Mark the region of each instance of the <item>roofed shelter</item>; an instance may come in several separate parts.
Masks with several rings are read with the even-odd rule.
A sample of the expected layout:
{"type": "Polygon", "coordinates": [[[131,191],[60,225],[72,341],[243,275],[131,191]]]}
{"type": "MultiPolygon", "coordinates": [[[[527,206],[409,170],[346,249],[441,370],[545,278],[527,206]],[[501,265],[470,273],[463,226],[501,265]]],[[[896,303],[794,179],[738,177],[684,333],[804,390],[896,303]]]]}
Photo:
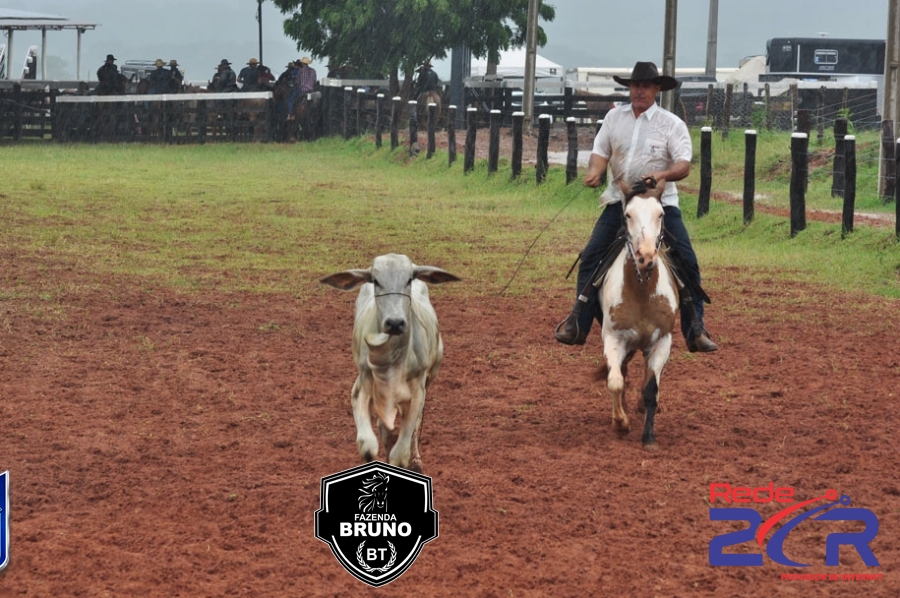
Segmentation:
{"type": "Polygon", "coordinates": [[[12,9],[0,8],[0,30],[4,30],[7,35],[5,79],[18,79],[14,65],[14,32],[40,30],[42,38],[41,53],[41,64],[40,79],[46,79],[47,31],[75,30],[77,34],[77,55],[76,78],[81,80],[81,36],[87,29],[94,30],[98,24],[72,21],[68,17],[31,12],[12,9]]]}

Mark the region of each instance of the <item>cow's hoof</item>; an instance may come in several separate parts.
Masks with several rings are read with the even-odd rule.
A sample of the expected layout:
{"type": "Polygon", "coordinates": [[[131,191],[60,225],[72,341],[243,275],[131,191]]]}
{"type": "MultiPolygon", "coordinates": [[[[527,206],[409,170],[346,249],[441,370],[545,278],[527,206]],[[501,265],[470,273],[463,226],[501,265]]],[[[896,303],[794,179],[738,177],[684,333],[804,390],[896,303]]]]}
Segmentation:
{"type": "Polygon", "coordinates": [[[621,436],[624,436],[630,433],[630,424],[627,422],[616,421],[613,423],[613,427],[616,433],[621,436]]]}
{"type": "Polygon", "coordinates": [[[422,472],[422,466],[421,462],[411,462],[408,469],[413,472],[421,474],[422,472]]]}
{"type": "Polygon", "coordinates": [[[644,449],[650,452],[656,452],[659,448],[659,446],[657,442],[653,441],[654,442],[647,443],[643,445],[644,449]]]}

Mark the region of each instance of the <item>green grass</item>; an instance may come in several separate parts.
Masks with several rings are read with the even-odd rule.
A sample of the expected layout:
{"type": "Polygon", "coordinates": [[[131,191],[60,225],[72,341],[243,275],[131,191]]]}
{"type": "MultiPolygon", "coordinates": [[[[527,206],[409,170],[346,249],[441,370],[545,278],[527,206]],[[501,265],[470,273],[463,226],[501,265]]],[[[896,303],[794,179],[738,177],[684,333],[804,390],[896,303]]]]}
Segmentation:
{"type": "MultiPolygon", "coordinates": [[[[211,144],[203,146],[75,145],[26,144],[0,147],[5,174],[0,196],[3,224],[0,253],[42,276],[35,282],[0,276],[0,299],[22,298],[39,301],[71,291],[70,285],[108,284],[109,275],[151,286],[165,285],[187,293],[206,290],[290,293],[301,297],[323,292],[316,280],[332,271],[367,266],[374,255],[391,251],[408,253],[417,263],[439,265],[466,279],[465,285],[448,285],[446,293],[496,295],[523,263],[506,293],[521,294],[573,285],[563,277],[588,236],[598,212],[597,194],[578,183],[566,186],[564,168],[553,167],[545,184],[536,186],[531,168],[521,180],[510,181],[508,167],[489,177],[483,162],[469,175],[462,174],[462,159],[448,169],[446,154],[409,159],[403,150],[376,149],[371,141],[329,139],[310,144],[211,144]],[[78,275],[57,276],[60,270],[78,275]]],[[[786,219],[759,214],[751,225],[743,226],[740,205],[714,201],[709,216],[696,220],[696,196],[682,193],[682,209],[712,289],[715,269],[738,266],[748,275],[804,280],[900,298],[900,248],[891,229],[860,227],[848,238],[842,240],[838,226],[811,222],[806,230],[791,240],[786,219]]],[[[714,142],[715,190],[733,184],[739,194],[743,178],[742,135],[733,134],[726,144],[714,142]],[[732,145],[741,148],[740,158],[729,157],[732,145]]],[[[773,201],[787,201],[787,185],[777,177],[768,179],[763,165],[781,159],[768,145],[786,146],[790,140],[785,136],[760,142],[758,190],[770,185],[773,201]]],[[[823,194],[816,173],[812,173],[810,195],[823,194]]],[[[699,167],[685,186],[696,186],[699,167]]]]}

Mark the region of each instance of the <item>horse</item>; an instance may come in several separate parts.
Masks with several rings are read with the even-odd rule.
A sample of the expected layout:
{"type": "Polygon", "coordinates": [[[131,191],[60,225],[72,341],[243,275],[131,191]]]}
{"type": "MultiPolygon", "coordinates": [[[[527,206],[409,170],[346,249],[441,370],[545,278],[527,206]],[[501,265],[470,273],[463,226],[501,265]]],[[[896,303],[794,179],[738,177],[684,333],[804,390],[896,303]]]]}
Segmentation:
{"type": "Polygon", "coordinates": [[[417,123],[420,130],[426,129],[428,121],[428,104],[433,103],[437,105],[434,113],[435,125],[436,129],[440,118],[441,113],[442,101],[441,94],[437,91],[426,91],[419,94],[417,98],[417,123]]]}
{"type": "Polygon", "coordinates": [[[602,334],[605,362],[600,371],[612,398],[612,419],[615,430],[623,435],[630,431],[630,423],[624,407],[625,381],[627,365],[638,350],[643,353],[645,364],[642,388],[644,419],[642,446],[651,452],[658,448],[654,433],[655,415],[658,409],[660,376],[670,354],[679,300],[678,280],[666,255],[666,247],[662,245],[664,213],[661,198],[664,182],[657,183],[651,176],[630,188],[624,184],[620,185],[625,196],[622,202],[624,229],[623,246],[601,279],[593,283],[599,287],[602,315],[602,334]]]}
{"type": "Polygon", "coordinates": [[[299,95],[294,104],[292,113],[288,115],[287,106],[287,101],[292,89],[288,77],[280,77],[272,88],[273,98],[275,105],[275,113],[277,136],[283,141],[294,141],[300,138],[309,141],[316,139],[321,133],[321,121],[322,117],[321,104],[321,92],[315,91],[299,95]]]}
{"type": "Polygon", "coordinates": [[[383,513],[387,513],[387,487],[390,477],[382,472],[375,472],[372,477],[363,480],[363,487],[359,489],[361,493],[358,501],[358,505],[361,512],[366,513],[378,512],[383,513]]]}

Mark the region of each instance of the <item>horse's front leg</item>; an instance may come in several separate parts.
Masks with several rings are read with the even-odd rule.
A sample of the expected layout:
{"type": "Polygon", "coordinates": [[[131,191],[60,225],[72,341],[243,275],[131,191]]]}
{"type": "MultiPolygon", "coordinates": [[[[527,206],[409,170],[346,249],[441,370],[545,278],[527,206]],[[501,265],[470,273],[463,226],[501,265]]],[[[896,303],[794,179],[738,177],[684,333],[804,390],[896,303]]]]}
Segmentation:
{"type": "Polygon", "coordinates": [[[642,396],[645,415],[644,428],[642,436],[642,445],[646,450],[654,451],[658,449],[654,431],[655,418],[659,401],[659,386],[662,370],[668,359],[671,347],[672,337],[668,334],[662,338],[645,353],[646,368],[644,378],[642,396]]]}
{"type": "Polygon", "coordinates": [[[625,350],[616,343],[614,338],[604,335],[604,353],[607,365],[607,384],[612,400],[612,419],[615,430],[620,434],[626,434],[630,432],[630,425],[628,417],[624,410],[623,401],[625,386],[625,380],[622,367],[626,356],[625,350]]]}

